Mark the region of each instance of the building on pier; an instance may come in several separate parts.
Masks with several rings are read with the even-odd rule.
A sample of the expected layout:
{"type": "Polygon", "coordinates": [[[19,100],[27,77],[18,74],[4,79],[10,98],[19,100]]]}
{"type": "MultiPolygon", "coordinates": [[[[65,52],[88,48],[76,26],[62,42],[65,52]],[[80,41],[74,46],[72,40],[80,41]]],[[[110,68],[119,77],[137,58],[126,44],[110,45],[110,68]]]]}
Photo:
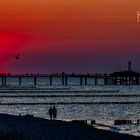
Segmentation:
{"type": "Polygon", "coordinates": [[[136,71],[135,72],[132,68],[132,62],[130,61],[128,61],[128,70],[127,70],[116,72],[111,73],[109,77],[105,78],[105,85],[140,85],[140,73],[136,71]]]}

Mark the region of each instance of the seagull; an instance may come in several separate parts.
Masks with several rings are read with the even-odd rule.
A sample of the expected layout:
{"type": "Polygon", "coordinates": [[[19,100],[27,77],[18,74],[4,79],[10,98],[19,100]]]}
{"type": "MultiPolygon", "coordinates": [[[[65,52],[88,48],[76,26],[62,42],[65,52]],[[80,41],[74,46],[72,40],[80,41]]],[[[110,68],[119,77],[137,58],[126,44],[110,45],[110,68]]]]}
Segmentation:
{"type": "Polygon", "coordinates": [[[15,57],[16,60],[19,60],[20,56],[18,53],[15,57]]]}

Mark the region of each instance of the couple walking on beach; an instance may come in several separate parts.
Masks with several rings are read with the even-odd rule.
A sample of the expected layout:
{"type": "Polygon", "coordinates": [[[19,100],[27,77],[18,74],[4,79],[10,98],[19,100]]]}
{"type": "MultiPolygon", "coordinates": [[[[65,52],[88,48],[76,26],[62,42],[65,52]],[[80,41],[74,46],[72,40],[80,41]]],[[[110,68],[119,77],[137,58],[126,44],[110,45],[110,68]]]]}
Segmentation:
{"type": "Polygon", "coordinates": [[[58,118],[57,117],[57,110],[55,106],[52,107],[51,105],[48,111],[48,115],[49,114],[51,120],[54,119],[58,118]]]}

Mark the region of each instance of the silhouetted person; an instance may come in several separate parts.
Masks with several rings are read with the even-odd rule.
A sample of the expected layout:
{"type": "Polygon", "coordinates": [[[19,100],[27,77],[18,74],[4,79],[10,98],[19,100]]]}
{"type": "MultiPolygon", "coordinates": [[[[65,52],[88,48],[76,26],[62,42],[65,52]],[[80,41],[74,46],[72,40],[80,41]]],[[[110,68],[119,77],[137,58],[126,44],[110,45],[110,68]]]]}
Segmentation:
{"type": "Polygon", "coordinates": [[[48,115],[49,114],[51,121],[53,117],[53,110],[51,106],[50,107],[48,111],[48,115]]]}
{"type": "Polygon", "coordinates": [[[55,106],[54,105],[52,109],[53,115],[53,119],[56,119],[57,117],[57,110],[55,106]]]}

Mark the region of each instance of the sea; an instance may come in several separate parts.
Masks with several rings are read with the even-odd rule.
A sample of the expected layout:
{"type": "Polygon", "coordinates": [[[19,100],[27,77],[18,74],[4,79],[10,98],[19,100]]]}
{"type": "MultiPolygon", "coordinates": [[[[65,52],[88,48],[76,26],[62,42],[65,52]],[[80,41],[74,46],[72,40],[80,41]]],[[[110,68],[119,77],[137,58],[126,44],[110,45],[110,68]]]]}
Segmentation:
{"type": "MultiPolygon", "coordinates": [[[[102,79],[98,79],[98,85],[95,85],[94,81],[95,80],[91,78],[87,80],[87,85],[79,85],[79,78],[69,78],[67,86],[62,86],[62,80],[58,77],[54,77],[51,87],[49,84],[49,78],[41,77],[37,78],[37,84],[35,87],[33,84],[33,78],[26,77],[22,78],[22,86],[19,87],[19,81],[18,77],[13,78],[8,76],[7,81],[7,87],[0,87],[0,113],[3,113],[15,115],[27,115],[27,114],[42,118],[49,119],[48,110],[51,103],[55,103],[57,110],[57,120],[64,120],[68,121],[73,120],[95,120],[99,124],[103,124],[108,126],[112,126],[118,128],[120,133],[126,133],[134,135],[140,136],[140,125],[135,122],[140,119],[140,85],[104,85],[102,79]],[[114,123],[115,120],[132,120],[134,123],[130,125],[115,126],[114,123]],[[120,102],[120,103],[114,104],[111,102],[120,102]],[[125,105],[121,102],[127,102],[125,105]]],[[[1,78],[0,80],[0,86],[1,84],[1,78]]]]}

